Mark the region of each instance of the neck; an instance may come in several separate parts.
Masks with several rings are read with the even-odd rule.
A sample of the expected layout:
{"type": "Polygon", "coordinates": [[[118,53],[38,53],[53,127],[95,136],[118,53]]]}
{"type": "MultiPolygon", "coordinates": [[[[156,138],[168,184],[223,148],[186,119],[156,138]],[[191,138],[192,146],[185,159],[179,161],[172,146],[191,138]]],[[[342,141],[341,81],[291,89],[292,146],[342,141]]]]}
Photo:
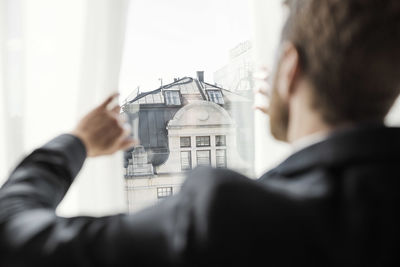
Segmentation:
{"type": "Polygon", "coordinates": [[[301,139],[308,136],[316,134],[327,135],[339,127],[333,127],[326,124],[322,122],[316,118],[312,118],[308,117],[310,118],[299,120],[294,120],[289,124],[288,135],[288,141],[289,143],[293,143],[300,139],[301,139]]]}

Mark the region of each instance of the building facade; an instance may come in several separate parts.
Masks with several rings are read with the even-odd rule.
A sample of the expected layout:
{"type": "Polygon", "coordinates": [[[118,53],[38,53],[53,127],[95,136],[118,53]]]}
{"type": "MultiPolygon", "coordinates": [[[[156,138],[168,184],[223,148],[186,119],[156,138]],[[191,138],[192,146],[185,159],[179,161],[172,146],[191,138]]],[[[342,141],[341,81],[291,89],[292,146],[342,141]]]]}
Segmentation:
{"type": "Polygon", "coordinates": [[[232,116],[231,107],[239,103],[251,103],[247,98],[217,86],[204,82],[202,73],[198,73],[198,78],[186,77],[152,91],[140,94],[123,105],[123,111],[130,123],[133,130],[133,135],[140,140],[140,145],[125,153],[125,162],[124,160],[126,189],[129,211],[132,212],[154,203],[179,191],[185,177],[185,173],[198,166],[211,166],[217,168],[231,168],[244,172],[252,166],[241,155],[237,145],[237,125],[232,116]]]}

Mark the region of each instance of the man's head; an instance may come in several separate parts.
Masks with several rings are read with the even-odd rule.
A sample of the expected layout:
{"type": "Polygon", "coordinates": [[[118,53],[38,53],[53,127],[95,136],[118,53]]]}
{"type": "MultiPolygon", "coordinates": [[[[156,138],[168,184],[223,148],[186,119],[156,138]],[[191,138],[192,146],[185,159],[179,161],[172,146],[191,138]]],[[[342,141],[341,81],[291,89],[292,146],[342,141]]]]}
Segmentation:
{"type": "Polygon", "coordinates": [[[281,140],[288,140],[288,130],[294,117],[307,119],[295,113],[308,110],[313,112],[320,122],[333,128],[345,124],[353,124],[371,121],[382,122],[396,99],[400,89],[400,1],[396,0],[292,0],[287,2],[289,9],[289,15],[283,30],[279,57],[273,77],[273,86],[269,113],[271,118],[271,130],[274,136],[281,140]],[[306,109],[298,104],[300,97],[306,109]]]}

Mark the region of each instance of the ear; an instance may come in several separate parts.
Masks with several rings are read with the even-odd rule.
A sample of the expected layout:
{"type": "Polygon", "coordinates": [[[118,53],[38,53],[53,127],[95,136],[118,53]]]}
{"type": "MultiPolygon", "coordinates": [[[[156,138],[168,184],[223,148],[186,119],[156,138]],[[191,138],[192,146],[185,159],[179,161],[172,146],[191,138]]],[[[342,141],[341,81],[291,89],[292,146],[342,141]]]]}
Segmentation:
{"type": "Polygon", "coordinates": [[[278,72],[278,84],[277,88],[279,94],[283,100],[288,101],[295,91],[297,87],[295,86],[297,77],[299,73],[300,69],[299,54],[295,46],[291,43],[284,43],[282,46],[282,52],[280,62],[280,66],[278,72]]]}

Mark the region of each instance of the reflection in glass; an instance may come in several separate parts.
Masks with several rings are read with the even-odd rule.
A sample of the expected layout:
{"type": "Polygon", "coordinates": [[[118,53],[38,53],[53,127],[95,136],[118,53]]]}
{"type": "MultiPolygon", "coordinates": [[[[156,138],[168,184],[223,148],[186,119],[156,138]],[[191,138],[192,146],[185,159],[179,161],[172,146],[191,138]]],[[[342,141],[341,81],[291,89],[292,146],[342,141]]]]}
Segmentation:
{"type": "Polygon", "coordinates": [[[247,174],[252,170],[252,162],[246,153],[246,149],[252,152],[252,143],[245,139],[251,132],[249,128],[244,127],[249,120],[238,121],[235,117],[236,112],[243,113],[243,109],[251,110],[251,100],[247,97],[205,82],[198,78],[184,77],[152,91],[139,93],[124,104],[122,110],[132,127],[137,133],[141,145],[125,152],[125,159],[124,163],[129,207],[132,212],[145,205],[139,203],[150,198],[151,191],[157,189],[152,185],[172,186],[174,193],[178,191],[185,178],[185,172],[199,166],[209,166],[219,168],[231,168],[247,174]],[[209,92],[218,92],[211,98],[209,92]],[[164,98],[158,97],[164,94],[164,98]],[[217,98],[223,97],[223,101],[217,98]]]}

